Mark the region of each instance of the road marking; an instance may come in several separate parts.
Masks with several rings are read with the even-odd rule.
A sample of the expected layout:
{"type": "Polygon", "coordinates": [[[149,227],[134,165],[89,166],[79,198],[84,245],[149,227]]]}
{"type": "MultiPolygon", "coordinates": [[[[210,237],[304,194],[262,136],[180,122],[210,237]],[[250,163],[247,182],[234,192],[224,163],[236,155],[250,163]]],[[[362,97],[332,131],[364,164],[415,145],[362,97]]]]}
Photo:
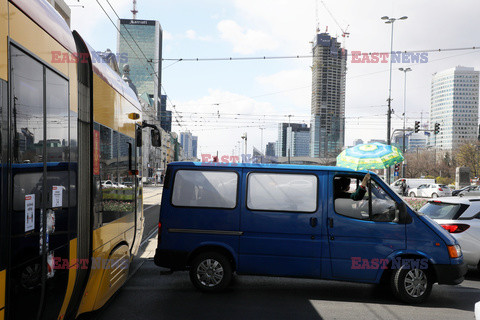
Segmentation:
{"type": "Polygon", "coordinates": [[[148,236],[141,242],[140,247],[140,248],[158,232],[158,231],[157,227],[154,227],[150,232],[148,236]]]}

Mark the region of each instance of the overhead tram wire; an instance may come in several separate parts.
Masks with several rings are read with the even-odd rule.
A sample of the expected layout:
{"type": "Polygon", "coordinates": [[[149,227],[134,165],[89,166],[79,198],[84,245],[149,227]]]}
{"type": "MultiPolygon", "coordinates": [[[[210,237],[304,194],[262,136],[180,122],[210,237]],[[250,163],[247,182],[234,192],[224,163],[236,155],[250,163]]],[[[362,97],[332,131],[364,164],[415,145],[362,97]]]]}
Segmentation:
{"type": "MultiPolygon", "coordinates": [[[[144,57],[144,59],[141,59],[136,52],[136,50],[131,46],[129,42],[121,32],[104,8],[100,3],[99,0],[95,0],[109,20],[118,32],[126,42],[127,44],[134,53],[138,60],[145,60],[147,64],[142,63],[146,66],[146,70],[150,72],[147,63],[148,65],[149,64],[152,69],[154,76],[155,74],[154,80],[157,84],[158,86],[158,82],[159,76],[155,70],[154,66],[152,64],[152,60],[157,60],[155,59],[148,59],[144,53],[127,28],[126,29],[128,33],[144,57]]],[[[109,0],[106,0],[110,7],[117,17],[119,20],[120,18],[116,11],[110,3],[109,0]]],[[[178,119],[176,119],[177,122],[181,128],[183,128],[179,122],[178,123],[178,119]]]]}
{"type": "MultiPolygon", "coordinates": [[[[246,57],[225,57],[203,58],[162,58],[162,61],[192,62],[215,61],[231,61],[254,60],[269,60],[292,59],[309,58],[313,58],[313,54],[308,54],[306,55],[278,56],[268,56],[246,57]]],[[[475,50],[480,50],[480,46],[473,46],[471,47],[447,48],[443,49],[441,48],[437,49],[417,50],[413,50],[395,51],[395,53],[424,53],[447,52],[452,51],[475,50]]],[[[372,53],[383,54],[390,54],[390,52],[380,52],[373,51],[369,52],[362,52],[362,54],[367,54],[371,55],[372,53]]],[[[349,56],[354,56],[351,52],[346,55],[349,56]]]]}
{"type": "MultiPolygon", "coordinates": [[[[264,57],[241,57],[233,58],[235,57],[221,58],[193,58],[189,59],[181,58],[174,59],[164,58],[163,61],[176,61],[164,68],[167,68],[176,63],[183,61],[218,61],[225,60],[223,61],[244,60],[262,60],[283,59],[306,58],[311,58],[314,56],[310,54],[308,55],[282,56],[272,57],[262,56],[264,57]]],[[[143,51],[133,37],[127,27],[126,30],[142,54],[144,58],[140,58],[123,34],[122,34],[99,1],[100,0],[96,0],[99,6],[115,28],[135,54],[136,58],[140,60],[145,60],[150,66],[155,76],[154,79],[158,84],[158,75],[153,66],[152,65],[153,61],[158,59],[148,59],[143,51]]],[[[479,50],[480,47],[472,46],[474,47],[437,49],[423,50],[396,51],[399,53],[434,52],[458,51],[461,50],[479,50]]],[[[182,120],[182,116],[167,94],[165,88],[160,84],[177,116],[175,118],[178,125],[182,128],[184,128],[178,119],[182,120]]],[[[119,20],[120,18],[116,11],[108,0],[106,0],[110,7],[119,20]]],[[[262,95],[263,96],[277,94],[278,92],[262,95]]],[[[144,63],[147,71],[150,71],[147,65],[144,63]]],[[[310,86],[306,86],[298,89],[308,88],[310,86]]],[[[298,90],[296,89],[291,89],[287,91],[298,90]]],[[[438,60],[446,59],[445,57],[438,60]]],[[[351,52],[348,56],[352,56],[351,52]]],[[[360,117],[352,117],[356,119],[360,117]]]]}

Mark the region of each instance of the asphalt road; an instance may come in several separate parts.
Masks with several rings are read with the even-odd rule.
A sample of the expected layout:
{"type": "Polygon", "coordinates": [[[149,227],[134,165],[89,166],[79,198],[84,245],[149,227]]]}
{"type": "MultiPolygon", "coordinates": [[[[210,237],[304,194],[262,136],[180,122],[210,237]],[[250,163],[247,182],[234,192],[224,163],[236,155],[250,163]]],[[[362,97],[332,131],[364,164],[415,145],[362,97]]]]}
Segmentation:
{"type": "MultiPolygon", "coordinates": [[[[100,310],[81,318],[90,320],[153,319],[223,319],[355,319],[473,319],[474,304],[480,300],[480,272],[469,272],[466,279],[461,285],[455,286],[434,285],[430,299],[420,305],[412,306],[404,304],[392,296],[389,291],[376,285],[320,280],[243,276],[236,276],[231,287],[225,292],[218,294],[207,294],[197,291],[191,284],[187,272],[165,273],[152,262],[153,251],[156,246],[156,237],[150,231],[155,232],[158,221],[159,209],[158,204],[146,204],[144,212],[145,216],[145,230],[140,251],[132,266],[130,278],[121,290],[100,310]]],[[[159,202],[158,189],[146,189],[144,198],[159,202]]]]}
{"type": "Polygon", "coordinates": [[[458,286],[445,286],[435,285],[428,301],[420,305],[414,306],[406,305],[398,301],[387,291],[375,285],[320,280],[243,276],[237,276],[232,286],[226,292],[218,294],[205,294],[194,289],[189,280],[188,272],[177,272],[170,275],[161,274],[160,270],[151,260],[147,260],[131,279],[114,297],[109,304],[92,318],[100,320],[114,319],[227,319],[401,319],[473,319],[474,303],[480,300],[480,274],[477,272],[468,274],[468,279],[458,286]]]}

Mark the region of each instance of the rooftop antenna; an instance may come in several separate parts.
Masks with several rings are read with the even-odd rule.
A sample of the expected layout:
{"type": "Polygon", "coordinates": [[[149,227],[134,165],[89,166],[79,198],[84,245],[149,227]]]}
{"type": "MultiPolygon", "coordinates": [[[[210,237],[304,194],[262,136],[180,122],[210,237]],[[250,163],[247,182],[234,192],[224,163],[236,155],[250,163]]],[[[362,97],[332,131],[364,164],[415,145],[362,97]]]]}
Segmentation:
{"type": "Polygon", "coordinates": [[[136,8],[136,0],[133,0],[133,9],[131,11],[133,15],[133,20],[136,20],[136,16],[138,12],[138,10],[136,8]]]}

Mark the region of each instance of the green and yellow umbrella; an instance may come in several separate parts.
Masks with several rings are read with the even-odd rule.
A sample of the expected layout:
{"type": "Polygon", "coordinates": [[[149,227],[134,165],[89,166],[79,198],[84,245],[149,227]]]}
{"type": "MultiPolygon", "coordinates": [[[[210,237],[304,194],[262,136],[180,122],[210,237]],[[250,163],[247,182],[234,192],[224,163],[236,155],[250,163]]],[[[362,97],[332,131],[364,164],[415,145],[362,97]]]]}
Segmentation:
{"type": "Polygon", "coordinates": [[[379,143],[372,143],[368,144],[361,144],[343,151],[340,154],[337,158],[337,166],[349,168],[355,170],[384,169],[401,162],[405,159],[402,154],[396,147],[379,143]]]}

